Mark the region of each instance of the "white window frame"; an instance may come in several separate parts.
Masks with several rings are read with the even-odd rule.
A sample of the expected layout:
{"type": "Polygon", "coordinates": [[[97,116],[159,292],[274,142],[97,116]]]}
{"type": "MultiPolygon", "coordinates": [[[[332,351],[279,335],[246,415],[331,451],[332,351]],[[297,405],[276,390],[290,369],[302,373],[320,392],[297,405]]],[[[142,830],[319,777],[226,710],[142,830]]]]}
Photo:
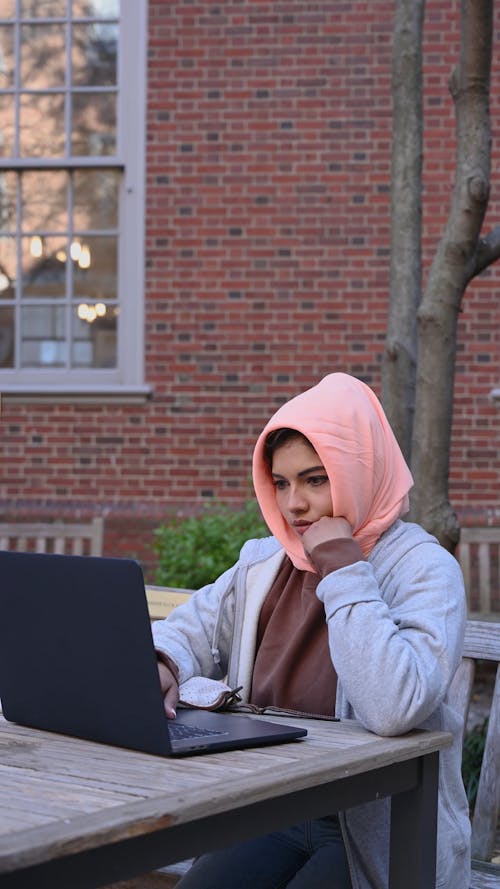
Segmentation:
{"type": "Polygon", "coordinates": [[[4,395],[28,395],[147,396],[151,390],[144,382],[145,196],[145,152],[147,56],[147,3],[143,0],[121,0],[117,79],[117,156],[85,159],[82,164],[80,159],[26,159],[0,158],[0,171],[17,171],[26,169],[61,170],[101,167],[122,170],[123,174],[120,187],[118,228],[119,250],[117,293],[120,312],[118,326],[117,367],[112,369],[44,368],[0,369],[0,393],[4,395]]]}

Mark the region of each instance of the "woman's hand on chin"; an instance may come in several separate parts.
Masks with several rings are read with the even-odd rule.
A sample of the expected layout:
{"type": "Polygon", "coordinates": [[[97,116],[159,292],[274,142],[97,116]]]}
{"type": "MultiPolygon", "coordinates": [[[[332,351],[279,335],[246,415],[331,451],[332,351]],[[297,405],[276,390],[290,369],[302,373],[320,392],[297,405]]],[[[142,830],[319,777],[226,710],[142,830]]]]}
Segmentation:
{"type": "Polygon", "coordinates": [[[312,524],[302,536],[302,540],[304,549],[307,553],[311,552],[314,547],[322,543],[340,538],[353,539],[352,529],[348,521],[342,517],[332,517],[324,516],[316,522],[312,524]]]}

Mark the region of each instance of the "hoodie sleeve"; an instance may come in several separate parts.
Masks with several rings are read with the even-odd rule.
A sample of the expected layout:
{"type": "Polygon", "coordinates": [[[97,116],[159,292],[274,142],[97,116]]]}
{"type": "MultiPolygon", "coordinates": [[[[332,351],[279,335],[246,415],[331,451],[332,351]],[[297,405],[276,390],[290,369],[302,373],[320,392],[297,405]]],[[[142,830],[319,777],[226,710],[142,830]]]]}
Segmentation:
{"type": "Polygon", "coordinates": [[[170,658],[178,668],[180,684],[193,676],[204,676],[208,678],[221,679],[226,673],[234,613],[234,589],[238,567],[238,563],[223,574],[213,583],[194,592],[186,602],[176,608],[167,618],[153,623],[152,630],[155,649],[161,654],[170,658]],[[216,648],[214,642],[215,638],[218,643],[216,648]]]}
{"type": "Polygon", "coordinates": [[[397,735],[417,727],[433,712],[443,699],[460,660],[465,626],[465,599],[462,576],[457,561],[431,537],[417,527],[401,523],[403,528],[395,542],[380,542],[371,560],[357,562],[332,572],[322,579],[317,588],[317,595],[324,604],[329,636],[330,652],[343,692],[358,719],[370,730],[382,735],[397,735]]]}
{"type": "Polygon", "coordinates": [[[214,582],[196,591],[181,605],[176,608],[166,619],[154,622],[152,629],[154,644],[157,651],[172,660],[178,669],[180,684],[195,676],[217,679],[225,678],[228,668],[229,658],[234,642],[236,597],[244,598],[245,579],[248,568],[254,561],[264,561],[282,551],[278,541],[271,537],[247,540],[242,547],[238,561],[214,582]]]}

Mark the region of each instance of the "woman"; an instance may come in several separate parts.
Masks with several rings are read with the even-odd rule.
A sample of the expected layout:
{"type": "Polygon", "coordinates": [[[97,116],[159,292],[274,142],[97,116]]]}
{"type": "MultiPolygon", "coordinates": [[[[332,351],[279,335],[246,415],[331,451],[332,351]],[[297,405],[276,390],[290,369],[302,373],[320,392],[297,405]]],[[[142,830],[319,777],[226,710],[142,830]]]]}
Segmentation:
{"type": "MultiPolygon", "coordinates": [[[[447,703],[447,690],[460,661],[466,614],[462,577],[456,560],[419,526],[401,521],[407,510],[411,476],[377,397],[364,383],[343,373],[334,373],[279,408],[257,439],[253,461],[253,479],[257,499],[273,537],[246,542],[237,564],[153,628],[167,715],[174,716],[179,683],[195,675],[226,679],[230,687],[243,686],[243,698],[261,706],[274,705],[308,712],[357,719],[369,730],[384,735],[397,735],[419,727],[453,732],[455,744],[441,754],[438,834],[437,888],[469,889],[470,825],[461,774],[461,721],[447,703]]],[[[387,889],[390,800],[378,800],[327,818],[320,819],[200,857],[179,885],[184,889],[279,889],[387,889]]]]}

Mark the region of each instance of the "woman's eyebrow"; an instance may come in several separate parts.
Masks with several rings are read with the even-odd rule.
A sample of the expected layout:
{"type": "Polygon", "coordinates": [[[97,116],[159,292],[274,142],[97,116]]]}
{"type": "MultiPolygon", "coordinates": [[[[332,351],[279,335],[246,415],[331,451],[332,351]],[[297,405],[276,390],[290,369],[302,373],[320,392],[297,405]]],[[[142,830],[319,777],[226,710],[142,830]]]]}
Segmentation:
{"type": "Polygon", "coordinates": [[[298,477],[301,477],[308,474],[308,473],[315,472],[319,471],[326,472],[325,467],[321,464],[319,464],[319,465],[307,468],[298,473],[298,477]]]}
{"type": "MultiPolygon", "coordinates": [[[[297,477],[302,477],[312,472],[321,471],[326,473],[325,467],[321,463],[320,465],[307,468],[297,473],[297,477]]],[[[287,477],[275,472],[271,472],[273,478],[285,479],[287,477]]]]}

